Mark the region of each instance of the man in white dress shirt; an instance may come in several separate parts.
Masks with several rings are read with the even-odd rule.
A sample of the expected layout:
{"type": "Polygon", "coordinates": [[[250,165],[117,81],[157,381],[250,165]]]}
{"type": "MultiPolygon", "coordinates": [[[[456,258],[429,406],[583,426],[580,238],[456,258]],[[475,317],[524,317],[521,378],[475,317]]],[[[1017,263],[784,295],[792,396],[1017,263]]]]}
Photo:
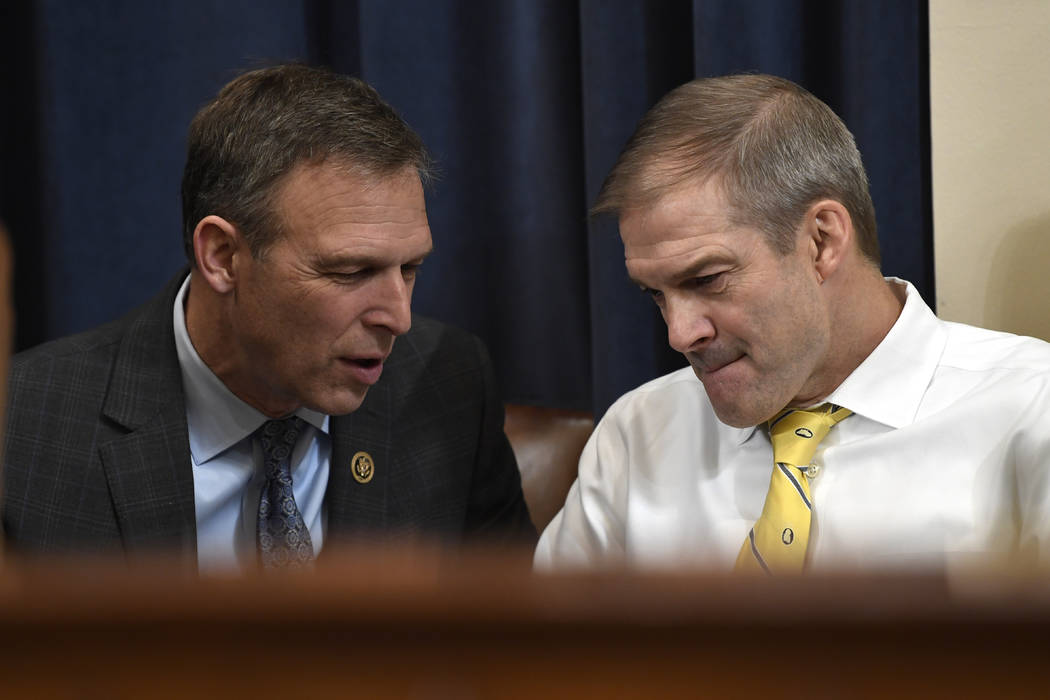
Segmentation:
{"type": "Polygon", "coordinates": [[[766,502],[774,460],[767,425],[781,410],[830,403],[853,411],[823,438],[809,463],[800,465],[813,513],[804,568],[949,566],[1004,559],[1032,561],[1050,550],[1050,345],[1041,341],[938,320],[909,283],[881,276],[874,214],[865,172],[852,135],[828,107],[792,82],[769,76],[743,75],[694,81],[671,92],[645,116],[604,184],[594,211],[618,213],[628,275],[657,303],[668,326],[669,344],[687,358],[691,367],[653,380],[619,399],[599,423],[582,456],[578,476],[563,508],[543,534],[535,556],[538,568],[606,563],[645,567],[692,566],[732,570],[766,502]]]}

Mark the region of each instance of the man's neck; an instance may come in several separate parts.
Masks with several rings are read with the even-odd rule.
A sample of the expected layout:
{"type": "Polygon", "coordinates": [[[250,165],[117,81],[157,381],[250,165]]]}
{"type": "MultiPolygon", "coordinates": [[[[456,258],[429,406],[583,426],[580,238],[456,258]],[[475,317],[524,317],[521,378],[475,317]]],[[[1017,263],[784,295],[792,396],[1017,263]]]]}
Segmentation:
{"type": "Polygon", "coordinates": [[[216,294],[205,281],[191,277],[186,300],[185,313],[187,333],[197,354],[212,373],[235,395],[243,401],[271,418],[277,418],[289,415],[299,408],[298,404],[287,402],[276,403],[264,400],[258,391],[252,391],[250,387],[259,385],[243,369],[249,365],[244,360],[239,348],[230,344],[230,335],[226,330],[229,324],[223,309],[224,299],[216,294]]]}
{"type": "Polygon", "coordinates": [[[841,302],[835,305],[832,317],[833,351],[834,362],[833,375],[837,379],[832,390],[848,377],[875,349],[884,339],[899,317],[904,305],[903,294],[898,294],[891,283],[887,282],[876,268],[866,266],[855,274],[837,282],[841,287],[841,302]]]}

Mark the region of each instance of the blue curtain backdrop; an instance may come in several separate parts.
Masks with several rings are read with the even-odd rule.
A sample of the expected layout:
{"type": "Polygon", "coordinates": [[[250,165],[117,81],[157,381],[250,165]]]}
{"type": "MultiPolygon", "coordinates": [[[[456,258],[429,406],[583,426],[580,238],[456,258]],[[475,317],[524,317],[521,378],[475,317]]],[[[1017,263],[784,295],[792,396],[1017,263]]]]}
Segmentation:
{"type": "Polygon", "coordinates": [[[611,1],[585,0],[183,0],[176,2],[43,0],[0,7],[0,216],[12,231],[16,254],[17,346],[23,348],[104,322],[143,301],[182,265],[178,195],[187,126],[195,111],[239,70],[292,59],[330,66],[370,81],[420,133],[438,160],[442,176],[427,196],[436,249],[419,279],[414,308],[482,335],[492,353],[506,400],[602,412],[622,392],[683,363],[667,346],[665,330],[652,304],[627,282],[614,221],[587,221],[586,210],[639,117],[666,91],[694,77],[744,71],[771,72],[799,82],[831,105],[854,131],[870,173],[887,273],[909,278],[933,302],[928,126],[926,0],[884,0],[879,2],[778,0],[611,1]]]}

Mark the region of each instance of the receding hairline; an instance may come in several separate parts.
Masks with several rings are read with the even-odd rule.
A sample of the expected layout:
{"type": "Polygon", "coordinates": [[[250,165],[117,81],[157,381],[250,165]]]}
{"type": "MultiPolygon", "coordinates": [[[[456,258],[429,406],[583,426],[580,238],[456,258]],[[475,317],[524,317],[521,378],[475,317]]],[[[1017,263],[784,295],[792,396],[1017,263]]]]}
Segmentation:
{"type": "Polygon", "coordinates": [[[731,194],[724,181],[733,168],[742,165],[734,160],[744,158],[746,141],[776,109],[778,105],[793,99],[800,99],[808,93],[795,83],[776,76],[757,74],[737,74],[715,78],[693,80],[679,86],[666,95],[645,114],[604,182],[595,205],[590,210],[590,215],[617,214],[621,209],[639,206],[650,206],[661,197],[663,190],[676,188],[695,178],[708,179],[717,177],[723,181],[722,190],[725,195],[731,194]],[[668,121],[681,119],[681,114],[711,85],[752,92],[753,108],[737,128],[705,143],[698,145],[696,134],[714,131],[701,125],[688,129],[668,129],[668,121]],[[705,160],[699,164],[694,160],[698,150],[704,154],[705,160]]]}
{"type": "Polygon", "coordinates": [[[671,194],[690,187],[703,187],[712,182],[717,187],[723,196],[728,197],[724,174],[721,170],[698,170],[684,165],[685,157],[678,157],[677,163],[671,162],[672,158],[654,157],[640,167],[638,174],[632,177],[615,199],[599,200],[589,212],[592,217],[606,215],[621,216],[629,210],[650,209],[671,194]]]}

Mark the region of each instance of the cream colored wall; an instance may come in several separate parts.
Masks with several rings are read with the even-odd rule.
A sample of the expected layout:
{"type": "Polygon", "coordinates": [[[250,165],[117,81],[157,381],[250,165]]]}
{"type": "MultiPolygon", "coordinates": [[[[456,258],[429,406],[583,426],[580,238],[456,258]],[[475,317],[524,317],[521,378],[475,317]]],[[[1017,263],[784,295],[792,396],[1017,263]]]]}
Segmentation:
{"type": "Polygon", "coordinates": [[[930,75],[935,265],[938,314],[943,318],[1050,339],[1050,0],[930,0],[930,75]]]}

